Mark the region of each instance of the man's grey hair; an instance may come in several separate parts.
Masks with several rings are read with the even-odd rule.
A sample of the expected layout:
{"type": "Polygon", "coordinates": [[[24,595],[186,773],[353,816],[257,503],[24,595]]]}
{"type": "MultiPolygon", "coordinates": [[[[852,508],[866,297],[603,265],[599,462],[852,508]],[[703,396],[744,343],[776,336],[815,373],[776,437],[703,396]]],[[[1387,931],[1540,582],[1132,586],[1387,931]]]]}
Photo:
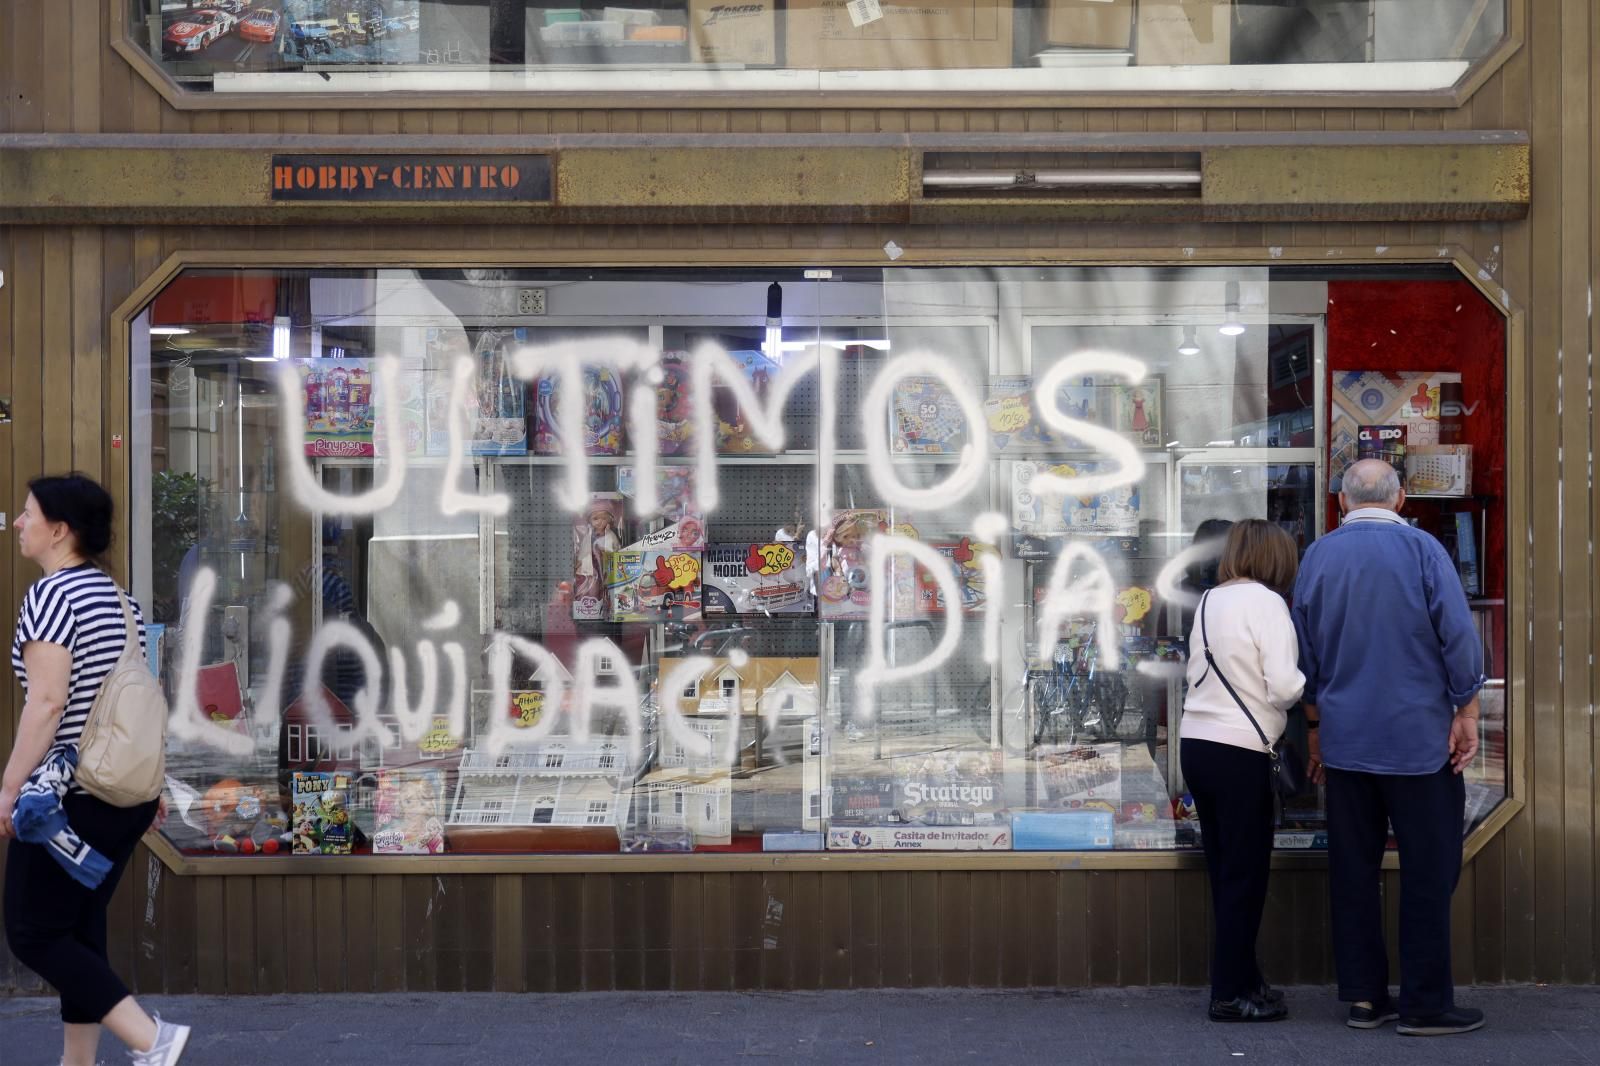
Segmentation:
{"type": "Polygon", "coordinates": [[[1392,505],[1398,499],[1401,489],[1398,473],[1388,462],[1381,460],[1362,460],[1351,465],[1343,475],[1341,490],[1350,506],[1392,505]]]}

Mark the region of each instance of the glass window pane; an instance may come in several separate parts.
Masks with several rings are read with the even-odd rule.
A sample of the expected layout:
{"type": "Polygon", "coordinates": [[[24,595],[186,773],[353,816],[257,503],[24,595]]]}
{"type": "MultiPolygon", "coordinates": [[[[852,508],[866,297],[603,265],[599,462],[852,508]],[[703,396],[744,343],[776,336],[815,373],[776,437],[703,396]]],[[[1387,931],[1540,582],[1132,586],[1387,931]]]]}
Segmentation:
{"type": "Polygon", "coordinates": [[[636,7],[563,7],[531,0],[123,0],[132,40],[187,89],[226,92],[424,90],[744,92],[931,91],[1394,91],[1447,89],[1505,38],[1506,0],[1069,0],[947,0],[923,5],[869,5],[850,11],[838,0],[747,0],[651,0],[636,7]]]}
{"type": "MultiPolygon", "coordinates": [[[[169,764],[178,816],[166,830],[189,853],[226,852],[247,835],[259,850],[418,854],[487,851],[1162,849],[1196,846],[1198,823],[1181,756],[1184,736],[1206,717],[1186,685],[1197,594],[1217,584],[1221,537],[1238,522],[1265,521],[1302,553],[1338,523],[1340,479],[1354,459],[1387,459],[1408,490],[1403,516],[1444,546],[1484,652],[1483,745],[1467,776],[1469,825],[1505,797],[1505,318],[1466,281],[1436,268],[1391,275],[1238,265],[1180,268],[789,270],[209,270],[184,272],[137,319],[137,474],[150,489],[136,511],[136,593],[150,606],[155,665],[176,707],[169,764]],[[544,315],[519,309],[526,291],[543,294],[544,315]]],[[[1312,786],[1285,804],[1280,847],[1321,847],[1326,814],[1312,786]]],[[[1281,720],[1288,745],[1306,750],[1304,717],[1292,706],[1281,720]]]]}

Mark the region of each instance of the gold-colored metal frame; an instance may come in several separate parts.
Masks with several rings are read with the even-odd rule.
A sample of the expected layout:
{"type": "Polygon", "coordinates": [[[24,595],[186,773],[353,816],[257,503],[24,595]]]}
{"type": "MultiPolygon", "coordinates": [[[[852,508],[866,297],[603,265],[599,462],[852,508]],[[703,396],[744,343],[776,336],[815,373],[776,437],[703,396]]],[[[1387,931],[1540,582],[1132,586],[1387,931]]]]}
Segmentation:
{"type": "MultiPolygon", "coordinates": [[[[680,855],[538,854],[410,856],[187,856],[160,834],[150,834],[145,843],[176,874],[239,875],[419,873],[665,873],[674,872],[924,870],[1158,870],[1199,868],[1204,858],[1198,851],[701,854],[680,855]]],[[[1450,264],[1507,318],[1507,529],[1528,529],[1530,476],[1528,447],[1527,326],[1524,311],[1478,262],[1458,245],[1287,249],[1269,264],[1450,264]]],[[[483,266],[482,252],[358,252],[331,250],[271,253],[188,250],[172,254],[115,309],[110,327],[121,383],[131,381],[131,322],[184,269],[386,268],[419,269],[483,266]]],[[[1469,861],[1524,808],[1527,782],[1530,633],[1528,613],[1530,547],[1526,537],[1509,536],[1508,541],[1506,720],[1507,795],[1464,842],[1464,861],[1469,861]]],[[[558,268],[693,267],[709,265],[883,267],[881,251],[860,249],[764,250],[755,254],[743,249],[696,250],[692,255],[655,250],[597,251],[545,251],[521,260],[511,253],[496,256],[497,268],[558,268]]],[[[1187,266],[1266,265],[1260,248],[1216,248],[1193,257],[1178,249],[1087,249],[1071,253],[1073,266],[1187,266]]],[[[1027,248],[954,254],[948,249],[907,249],[894,266],[1061,266],[1062,252],[1027,248]]],[[[1304,869],[1325,866],[1325,853],[1274,852],[1273,868],[1304,869]]],[[[117,406],[105,432],[131,439],[131,403],[117,406]]],[[[116,544],[129,545],[128,500],[119,500],[116,544]]],[[[1395,852],[1384,858],[1385,869],[1399,868],[1395,852]]],[[[127,574],[130,562],[124,547],[117,562],[127,574]]]]}
{"type": "Polygon", "coordinates": [[[1447,91],[1409,93],[1182,92],[1062,93],[944,92],[938,93],[831,92],[752,94],[727,91],[681,92],[653,94],[630,91],[574,93],[500,92],[467,93],[461,92],[288,93],[276,94],[197,92],[186,90],[132,39],[128,25],[126,0],[110,0],[111,47],[174,108],[183,111],[234,110],[458,110],[467,99],[474,109],[682,109],[686,106],[727,107],[796,108],[1130,108],[1459,108],[1523,45],[1528,0],[1507,0],[1507,33],[1486,57],[1473,63],[1461,80],[1447,91]]]}

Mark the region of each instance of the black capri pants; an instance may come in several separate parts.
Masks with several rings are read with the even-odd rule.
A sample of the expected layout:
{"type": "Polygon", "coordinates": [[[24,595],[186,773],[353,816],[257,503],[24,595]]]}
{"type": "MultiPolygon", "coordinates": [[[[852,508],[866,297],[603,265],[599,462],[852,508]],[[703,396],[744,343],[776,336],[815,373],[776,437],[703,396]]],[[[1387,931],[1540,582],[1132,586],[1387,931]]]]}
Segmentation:
{"type": "Polygon", "coordinates": [[[117,884],[140,839],[152,823],[158,804],[156,800],[130,808],[119,808],[83,793],[69,793],[62,802],[70,826],[82,839],[114,864],[100,886],[91,890],[70,877],[43,846],[12,839],[6,857],[4,888],[4,930],[11,952],[58,991],[64,1024],[97,1024],[130,992],[110,967],[107,949],[107,911],[117,884]]]}

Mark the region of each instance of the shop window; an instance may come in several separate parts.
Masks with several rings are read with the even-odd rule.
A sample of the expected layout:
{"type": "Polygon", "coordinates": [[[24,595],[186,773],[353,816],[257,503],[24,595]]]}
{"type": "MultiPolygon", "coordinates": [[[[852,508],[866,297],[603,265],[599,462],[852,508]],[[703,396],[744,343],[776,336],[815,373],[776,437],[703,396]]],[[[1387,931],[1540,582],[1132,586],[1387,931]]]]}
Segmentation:
{"type": "Polygon", "coordinates": [[[574,8],[523,0],[297,0],[256,4],[243,0],[121,0],[129,42],[187,90],[237,93],[415,91],[650,91],[662,93],[924,91],[1028,92],[1251,91],[1396,92],[1449,89],[1505,37],[1508,0],[1323,0],[1318,3],[1251,0],[957,0],[941,5],[872,6],[860,22],[833,0],[756,0],[732,5],[711,0],[661,0],[638,8],[574,8]]]}
{"type": "MultiPolygon", "coordinates": [[[[1304,550],[1338,524],[1338,480],[1354,458],[1388,458],[1409,490],[1402,516],[1441,543],[1459,580],[1488,674],[1480,755],[1466,773],[1469,830],[1506,797],[1506,318],[1452,268],[1388,266],[1383,274],[1278,265],[1166,268],[919,268],[804,270],[206,270],[181,273],[134,320],[133,587],[152,625],[153,661],[170,694],[192,684],[207,720],[171,738],[168,774],[197,793],[234,781],[259,791],[266,817],[292,811],[291,781],[347,795],[355,853],[422,812],[439,822],[446,852],[573,850],[568,831],[619,834],[614,849],[892,848],[896,828],[917,827],[943,849],[1182,850],[1198,844],[1180,757],[1193,596],[1213,579],[1217,524],[1265,518],[1304,550]],[[265,654],[276,617],[296,620],[287,654],[265,654]],[[520,290],[545,292],[545,315],[516,313],[520,290]],[[711,369],[710,404],[693,400],[699,359],[711,369]]],[[[1325,843],[1323,797],[1314,787],[1285,804],[1279,847],[1316,849],[1325,843]]],[[[210,839],[175,818],[163,829],[180,849],[206,855],[210,839]]],[[[1287,743],[1305,748],[1304,719],[1290,713],[1287,743]]]]}

